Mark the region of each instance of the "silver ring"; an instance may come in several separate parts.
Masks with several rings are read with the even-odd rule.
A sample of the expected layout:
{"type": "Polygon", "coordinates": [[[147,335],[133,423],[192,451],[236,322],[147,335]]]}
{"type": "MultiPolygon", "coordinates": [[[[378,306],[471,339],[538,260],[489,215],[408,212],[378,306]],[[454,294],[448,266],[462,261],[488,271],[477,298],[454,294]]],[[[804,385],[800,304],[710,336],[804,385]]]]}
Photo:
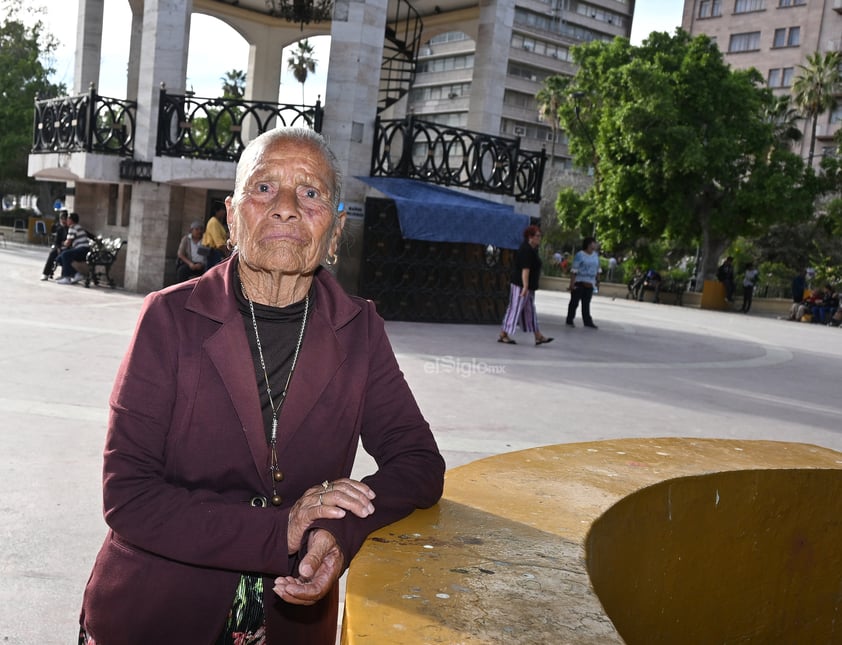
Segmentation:
{"type": "Polygon", "coordinates": [[[321,494],[319,494],[319,506],[323,505],[322,499],[323,493],[321,494]]]}

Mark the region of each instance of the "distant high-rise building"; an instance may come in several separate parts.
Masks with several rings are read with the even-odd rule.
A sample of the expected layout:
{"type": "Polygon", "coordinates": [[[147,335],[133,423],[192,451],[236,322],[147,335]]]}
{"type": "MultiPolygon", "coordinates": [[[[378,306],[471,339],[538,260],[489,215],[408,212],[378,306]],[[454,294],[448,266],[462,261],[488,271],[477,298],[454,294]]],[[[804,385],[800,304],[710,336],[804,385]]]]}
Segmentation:
{"type": "MultiPolygon", "coordinates": [[[[805,64],[807,56],[815,52],[842,51],[842,0],[819,2],[812,0],[731,0],[727,3],[720,0],[685,0],[681,27],[692,35],[706,34],[717,43],[727,63],[738,69],[756,68],[776,94],[790,93],[795,78],[799,75],[799,66],[805,64]]],[[[842,103],[836,109],[820,116],[817,129],[816,158],[833,150],[832,140],[842,121],[842,103]]],[[[804,122],[804,137],[794,150],[806,159],[810,146],[810,124],[804,122]]]]}
{"type": "MultiPolygon", "coordinates": [[[[520,137],[522,149],[536,151],[545,148],[550,155],[553,133],[549,124],[540,117],[535,97],[547,77],[554,75],[575,75],[576,69],[569,51],[574,45],[596,40],[610,41],[617,36],[630,37],[634,0],[513,0],[513,20],[508,35],[496,41],[508,43],[508,50],[497,60],[502,64],[490,75],[486,72],[477,75],[474,64],[478,46],[476,36],[456,29],[457,23],[444,23],[438,32],[425,26],[425,33],[434,32],[419,53],[415,80],[406,107],[418,118],[458,127],[488,131],[488,126],[498,127],[500,136],[520,137]],[[499,125],[487,121],[484,128],[472,120],[472,114],[499,115],[499,125]],[[495,87],[489,87],[492,76],[495,87]]],[[[565,132],[556,130],[556,167],[571,166],[565,132]]],[[[488,46],[487,39],[479,37],[479,49],[488,46]]]]}

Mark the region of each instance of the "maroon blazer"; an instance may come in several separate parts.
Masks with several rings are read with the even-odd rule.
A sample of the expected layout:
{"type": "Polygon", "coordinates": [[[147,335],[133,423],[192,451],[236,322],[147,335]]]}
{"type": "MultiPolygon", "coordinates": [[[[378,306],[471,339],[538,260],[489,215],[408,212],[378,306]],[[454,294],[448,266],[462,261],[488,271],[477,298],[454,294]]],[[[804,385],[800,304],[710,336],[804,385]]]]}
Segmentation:
{"type": "Polygon", "coordinates": [[[147,296],[132,341],[115,380],[104,458],[104,515],[110,529],[96,560],[84,597],[81,619],[90,636],[103,645],[212,644],[223,628],[241,572],[264,573],[268,643],[335,643],[338,589],[312,607],[292,606],[280,600],[271,590],[274,576],[295,574],[300,553],[289,557],[286,538],[289,509],[308,486],[350,475],[359,439],[378,464],[378,471],[363,480],[376,492],[375,513],[364,519],[349,514],[341,520],[322,520],[314,524],[334,533],[348,564],[370,532],[440,499],[445,464],[398,366],[380,318],[371,302],[348,296],[327,271],[316,272],[312,309],[297,365],[279,421],[277,457],[284,477],[277,490],[283,498],[282,507],[254,508],[247,502],[255,495],[270,497],[269,456],[254,367],[242,318],[234,294],[237,256],[197,278],[147,296]]]}

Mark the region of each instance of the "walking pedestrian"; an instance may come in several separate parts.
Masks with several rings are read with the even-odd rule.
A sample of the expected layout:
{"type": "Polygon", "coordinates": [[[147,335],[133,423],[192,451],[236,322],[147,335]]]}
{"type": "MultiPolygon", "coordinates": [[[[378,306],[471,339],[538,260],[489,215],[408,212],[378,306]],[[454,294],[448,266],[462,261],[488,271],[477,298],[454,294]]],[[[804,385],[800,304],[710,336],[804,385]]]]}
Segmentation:
{"type": "Polygon", "coordinates": [[[586,237],[583,241],[581,250],[575,254],[571,271],[571,277],[569,289],[571,296],[566,319],[567,326],[575,327],[574,321],[579,302],[582,306],[582,317],[585,328],[599,329],[592,320],[590,309],[590,304],[595,287],[598,287],[599,263],[599,258],[596,252],[596,240],[592,237],[586,237]]]}
{"type": "Polygon", "coordinates": [[[504,317],[498,342],[506,344],[517,344],[512,337],[519,323],[524,331],[533,332],[536,346],[551,342],[553,338],[544,336],[539,330],[534,299],[538,287],[542,264],[537,250],[543,235],[537,226],[530,225],[523,232],[524,240],[517,252],[513,269],[510,276],[510,293],[508,306],[504,317]]]}

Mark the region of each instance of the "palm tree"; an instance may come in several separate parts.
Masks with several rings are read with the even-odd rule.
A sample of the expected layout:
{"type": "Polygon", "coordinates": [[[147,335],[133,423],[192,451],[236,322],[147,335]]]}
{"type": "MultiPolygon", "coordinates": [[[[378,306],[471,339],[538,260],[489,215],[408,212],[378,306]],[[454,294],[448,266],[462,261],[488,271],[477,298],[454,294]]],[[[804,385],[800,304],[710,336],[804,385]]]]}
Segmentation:
{"type": "Polygon", "coordinates": [[[811,119],[811,135],[808,165],[812,166],[815,149],[815,143],[818,117],[822,114],[836,106],[835,94],[842,79],[840,75],[840,64],[842,64],[842,55],[838,52],[828,52],[823,55],[817,51],[807,56],[807,65],[799,65],[800,72],[793,83],[792,92],[794,102],[806,119],[811,119]]]}
{"type": "Polygon", "coordinates": [[[544,81],[542,89],[536,95],[539,113],[542,118],[549,123],[552,131],[551,156],[551,168],[555,165],[555,152],[556,134],[560,124],[558,110],[566,100],[567,92],[571,77],[555,75],[549,77],[544,81]]]}
{"type": "Polygon", "coordinates": [[[288,60],[288,67],[292,72],[297,81],[301,83],[302,87],[302,107],[304,104],[304,85],[309,73],[315,73],[316,67],[318,61],[313,57],[314,47],[309,43],[308,39],[303,39],[297,43],[297,50],[295,50],[288,60]]]}
{"type": "Polygon", "coordinates": [[[246,78],[246,74],[241,70],[232,69],[226,72],[224,76],[219,79],[223,82],[222,89],[224,98],[229,98],[238,100],[243,98],[245,90],[246,78]]]}
{"type": "Polygon", "coordinates": [[[765,106],[763,115],[766,122],[772,125],[775,145],[786,146],[799,141],[803,138],[803,132],[798,123],[802,118],[798,111],[791,106],[791,98],[788,94],[772,97],[770,104],[765,106]]]}

